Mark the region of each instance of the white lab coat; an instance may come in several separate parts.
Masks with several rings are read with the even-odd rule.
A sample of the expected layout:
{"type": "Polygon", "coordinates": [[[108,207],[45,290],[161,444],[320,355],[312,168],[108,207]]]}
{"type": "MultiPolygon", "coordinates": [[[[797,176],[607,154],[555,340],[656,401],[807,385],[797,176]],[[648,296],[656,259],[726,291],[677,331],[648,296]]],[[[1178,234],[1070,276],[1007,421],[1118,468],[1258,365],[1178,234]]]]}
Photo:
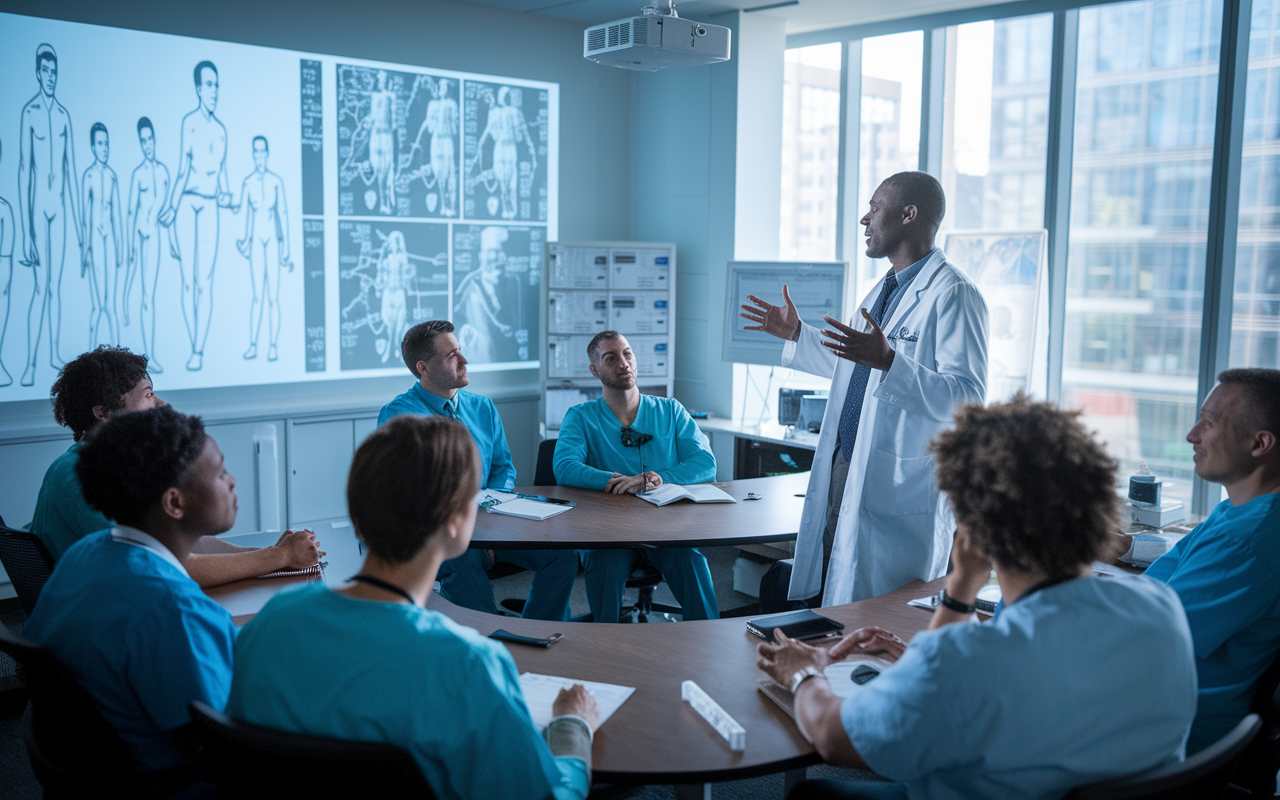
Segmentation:
{"type": "MultiPolygon", "coordinates": [[[[955,529],[949,505],[936,487],[934,457],[927,449],[933,436],[952,425],[953,411],[965,404],[985,400],[988,353],[988,308],[979,290],[965,274],[945,260],[942,250],[935,249],[900,299],[890,319],[882,327],[896,353],[889,371],[871,370],[833,545],[823,605],[835,605],[881,595],[915,579],[932,580],[945,573],[955,529]]],[[[804,324],[798,341],[785,344],[782,365],[833,378],[805,500],[789,592],[792,601],[817,595],[822,583],[823,535],[826,522],[831,467],[841,414],[854,362],[838,358],[823,345],[818,329],[804,324]]],[[[882,289],[879,283],[860,305],[870,310],[882,289]]],[[[848,324],[861,331],[870,328],[858,310],[848,324]]]]}

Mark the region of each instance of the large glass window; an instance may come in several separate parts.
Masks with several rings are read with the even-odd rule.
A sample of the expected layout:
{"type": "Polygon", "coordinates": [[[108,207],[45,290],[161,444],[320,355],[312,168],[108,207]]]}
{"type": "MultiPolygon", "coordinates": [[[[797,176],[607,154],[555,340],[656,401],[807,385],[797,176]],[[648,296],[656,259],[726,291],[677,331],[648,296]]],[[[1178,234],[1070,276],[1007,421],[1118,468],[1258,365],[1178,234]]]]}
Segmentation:
{"type": "Polygon", "coordinates": [[[1275,0],[1254,0],[1252,17],[1243,150],[1230,362],[1234,366],[1280,368],[1280,3],[1275,0]]]}
{"type": "Polygon", "coordinates": [[[834,43],[786,50],[784,73],[782,177],[781,197],[780,260],[835,261],[839,162],[841,44],[834,43]]]}
{"type": "Polygon", "coordinates": [[[1193,468],[1190,445],[1184,439],[1195,418],[1222,5],[1220,0],[1146,0],[1085,8],[1079,11],[1079,39],[1062,403],[1085,410],[1085,424],[1097,430],[1121,465],[1121,481],[1144,460],[1166,481],[1166,494],[1189,501],[1193,468]]]}
{"type": "Polygon", "coordinates": [[[955,25],[947,29],[942,179],[949,206],[942,230],[1022,230],[1043,228],[1047,145],[1052,14],[955,25]]]}
{"type": "MultiPolygon", "coordinates": [[[[919,165],[919,144],[922,83],[923,34],[920,30],[862,40],[862,51],[857,214],[865,214],[872,194],[884,179],[900,171],[917,169],[919,165]]],[[[871,259],[866,256],[860,227],[857,240],[846,243],[845,258],[855,265],[856,303],[891,267],[886,259],[871,259]]]]}

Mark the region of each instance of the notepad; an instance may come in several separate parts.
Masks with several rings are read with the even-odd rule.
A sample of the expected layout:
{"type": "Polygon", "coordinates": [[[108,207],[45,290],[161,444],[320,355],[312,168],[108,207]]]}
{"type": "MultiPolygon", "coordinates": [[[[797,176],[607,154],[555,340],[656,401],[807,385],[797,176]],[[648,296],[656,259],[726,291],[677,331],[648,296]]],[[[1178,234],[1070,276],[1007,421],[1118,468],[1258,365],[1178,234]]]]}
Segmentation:
{"type": "Polygon", "coordinates": [[[489,512],[533,520],[542,521],[571,509],[574,506],[546,503],[521,497],[513,493],[486,490],[478,493],[477,502],[489,512]]]}
{"type": "Polygon", "coordinates": [[[310,575],[318,575],[322,574],[323,569],[328,566],[328,562],[323,561],[306,568],[294,570],[282,570],[261,575],[256,577],[263,578],[288,577],[310,575]]]}
{"type": "Polygon", "coordinates": [[[696,503],[736,503],[737,499],[711,484],[701,484],[684,486],[673,484],[664,484],[652,491],[639,493],[636,496],[657,506],[663,506],[686,498],[696,503]]]}
{"type": "Polygon", "coordinates": [[[571,688],[575,684],[582,684],[597,702],[599,714],[599,725],[603,725],[636,690],[631,687],[532,673],[522,673],[519,677],[520,686],[533,721],[542,731],[554,717],[552,706],[561,689],[571,688]]]}

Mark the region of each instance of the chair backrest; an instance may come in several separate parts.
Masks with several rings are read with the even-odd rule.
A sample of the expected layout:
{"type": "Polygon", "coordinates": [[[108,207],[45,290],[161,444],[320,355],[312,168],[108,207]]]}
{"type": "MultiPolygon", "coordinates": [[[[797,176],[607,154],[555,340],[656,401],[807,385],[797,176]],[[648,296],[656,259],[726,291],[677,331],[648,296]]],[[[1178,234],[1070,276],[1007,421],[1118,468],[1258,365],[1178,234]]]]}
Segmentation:
{"type": "Polygon", "coordinates": [[[0,624],[0,650],[20,663],[31,698],[28,710],[31,725],[28,749],[37,778],[53,794],[56,786],[68,791],[80,786],[101,788],[113,784],[129,784],[137,778],[134,761],[123,740],[102,715],[95,702],[67,667],[47,648],[10,632],[6,626],[0,624]]]}
{"type": "Polygon", "coordinates": [[[553,465],[557,439],[546,439],[539,444],[534,481],[536,485],[547,486],[557,485],[553,465]]]}
{"type": "Polygon", "coordinates": [[[1280,653],[1258,680],[1250,709],[1262,719],[1262,727],[1260,733],[1244,752],[1232,782],[1237,786],[1242,787],[1255,797],[1271,797],[1275,794],[1276,776],[1280,768],[1280,653]]]}
{"type": "Polygon", "coordinates": [[[42,589],[53,569],[54,561],[40,539],[29,532],[9,528],[0,523],[0,560],[9,576],[25,613],[30,617],[42,589]]]}
{"type": "Polygon", "coordinates": [[[197,700],[190,704],[191,716],[201,734],[220,797],[272,797],[293,796],[314,798],[387,797],[435,798],[434,794],[409,752],[400,747],[386,743],[352,741],[280,731],[236,720],[197,700]]]}
{"type": "Polygon", "coordinates": [[[1241,755],[1260,730],[1261,722],[1257,714],[1250,713],[1217,742],[1182,762],[1158,767],[1131,775],[1091,784],[1075,789],[1065,797],[1069,800],[1131,800],[1138,798],[1169,800],[1185,798],[1189,800],[1216,800],[1224,796],[1241,755]]]}

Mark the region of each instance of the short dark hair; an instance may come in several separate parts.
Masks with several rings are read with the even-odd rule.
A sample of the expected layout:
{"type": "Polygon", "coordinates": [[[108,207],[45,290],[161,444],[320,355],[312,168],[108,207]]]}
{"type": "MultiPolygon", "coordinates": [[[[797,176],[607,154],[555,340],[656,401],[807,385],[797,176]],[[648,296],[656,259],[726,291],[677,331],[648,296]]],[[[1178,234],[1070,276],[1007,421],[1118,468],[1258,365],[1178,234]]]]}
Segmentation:
{"type": "Polygon", "coordinates": [[[1112,531],[1119,529],[1115,482],[1116,464],[1077,419],[1079,412],[1066,411],[1046,402],[1034,402],[1020,392],[1009,402],[990,405],[970,404],[957,411],[954,429],[940,433],[930,445],[937,461],[937,487],[948,495],[957,521],[965,525],[976,548],[999,567],[1043,572],[1050,577],[1071,575],[1108,552],[1112,531]]]}
{"type": "Polygon", "coordinates": [[[218,71],[215,65],[210,60],[203,60],[196,65],[193,72],[194,83],[197,88],[199,88],[201,84],[201,73],[206,68],[211,69],[217,77],[218,71]]]}
{"type": "Polygon", "coordinates": [[[90,142],[92,148],[96,143],[96,133],[101,132],[109,137],[109,135],[105,124],[99,121],[94,123],[91,127],[90,132],[90,142]]]}
{"type": "Polygon", "coordinates": [[[140,135],[143,129],[148,129],[152,130],[154,136],[154,126],[148,117],[142,115],[137,122],[137,133],[140,135]]]}
{"type": "Polygon", "coordinates": [[[262,135],[257,135],[253,137],[251,142],[251,146],[258,141],[262,141],[264,145],[264,149],[269,150],[269,145],[268,141],[266,137],[262,135]]]}
{"type": "Polygon", "coordinates": [[[80,441],[99,421],[93,414],[94,406],[101,406],[108,414],[123,407],[123,397],[147,376],[147,356],[133,353],[126,348],[103,345],[77,357],[63,367],[50,390],[55,421],[71,429],[75,440],[80,441]]]}
{"type": "Polygon", "coordinates": [[[110,519],[125,525],[139,527],[168,489],[185,487],[189,479],[191,468],[205,448],[206,435],[200,417],[184,415],[167,406],[113,416],[93,431],[80,448],[75,469],[85,501],[110,519]]]}
{"type": "Polygon", "coordinates": [[[902,205],[915,205],[917,209],[918,219],[928,225],[932,233],[936,233],[946,213],[945,191],[937,178],[923,171],[905,171],[890,176],[883,183],[896,189],[898,193],[898,199],[902,205]]]}
{"type": "Polygon", "coordinates": [[[588,344],[587,349],[588,356],[591,363],[595,363],[599,355],[600,349],[604,342],[622,338],[622,334],[613,330],[606,330],[595,335],[588,344]]]}
{"type": "Polygon", "coordinates": [[[416,366],[419,361],[430,362],[437,354],[435,348],[435,339],[442,334],[451,333],[455,330],[453,323],[446,320],[431,320],[413,326],[405,334],[401,343],[401,354],[409,370],[417,377],[421,377],[416,366]]]}
{"type": "Polygon", "coordinates": [[[56,69],[58,61],[56,54],[53,50],[52,46],[46,44],[42,44],[37,48],[36,59],[36,71],[39,72],[42,61],[47,60],[52,61],[56,69]]]}
{"type": "Polygon", "coordinates": [[[428,538],[442,530],[454,515],[465,512],[480,488],[480,457],[470,434],[462,423],[440,416],[401,415],[374,431],[356,451],[350,470],[347,491],[348,511],[357,535],[379,559],[401,564],[415,557],[428,538]]]}
{"type": "Polygon", "coordinates": [[[1250,398],[1248,418],[1232,422],[1243,424],[1252,429],[1250,433],[1259,430],[1266,430],[1280,438],[1280,370],[1261,368],[1236,368],[1223,371],[1217,377],[1218,383],[1240,385],[1248,392],[1250,398]]]}

